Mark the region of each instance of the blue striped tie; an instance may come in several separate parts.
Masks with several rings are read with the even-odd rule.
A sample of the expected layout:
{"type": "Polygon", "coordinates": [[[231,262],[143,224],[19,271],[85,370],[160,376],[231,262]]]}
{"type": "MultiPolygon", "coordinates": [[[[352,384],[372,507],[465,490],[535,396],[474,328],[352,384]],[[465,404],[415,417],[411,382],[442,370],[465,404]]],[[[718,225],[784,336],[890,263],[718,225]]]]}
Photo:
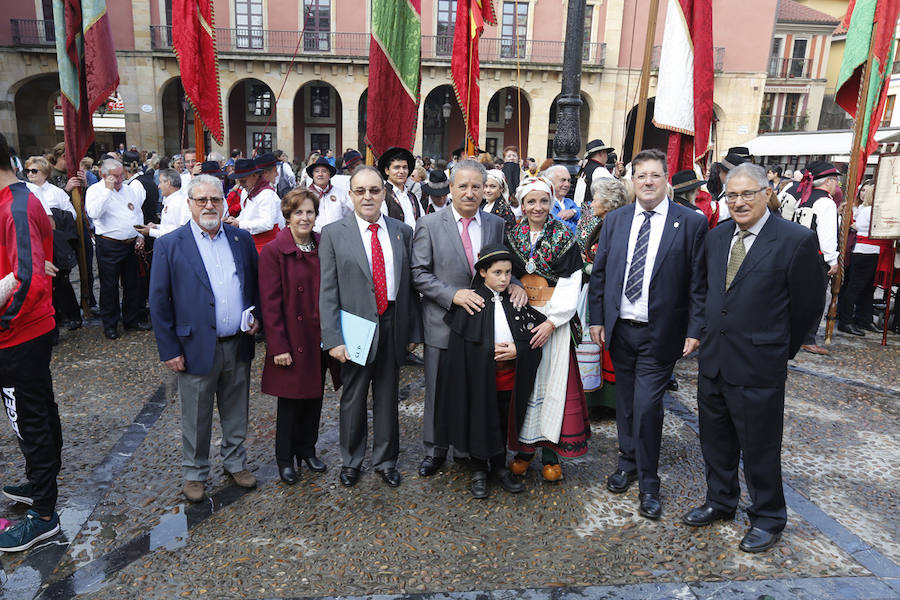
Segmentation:
{"type": "Polygon", "coordinates": [[[625,288],[625,296],[631,303],[635,303],[642,295],[643,278],[650,236],[650,219],[654,213],[651,210],[642,212],[645,219],[639,230],[633,253],[631,264],[625,288]]]}

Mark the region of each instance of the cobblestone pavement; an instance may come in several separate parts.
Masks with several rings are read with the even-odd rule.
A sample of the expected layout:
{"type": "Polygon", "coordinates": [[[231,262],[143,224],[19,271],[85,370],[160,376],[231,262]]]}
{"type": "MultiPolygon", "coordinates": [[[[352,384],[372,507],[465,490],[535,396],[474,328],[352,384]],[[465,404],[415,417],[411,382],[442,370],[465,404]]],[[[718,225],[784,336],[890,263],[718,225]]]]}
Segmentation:
{"type": "MultiPolygon", "coordinates": [[[[900,338],[892,334],[884,348],[874,334],[861,339],[836,334],[831,356],[798,355],[789,375],[785,419],[784,468],[790,518],[782,542],[766,555],[744,555],[736,546],[749,523],[742,509],[734,522],[697,530],[681,525],[680,515],[704,499],[703,465],[696,430],[696,360],[683,360],[676,367],[681,389],[668,397],[661,462],[663,519],[652,523],[637,515],[637,489],[616,496],[605,491],[604,478],[615,466],[615,423],[610,417],[594,420],[589,455],[564,464],[565,482],[544,485],[536,468],[527,473],[526,492],[515,497],[495,488],[488,501],[473,500],[468,492],[468,470],[448,462],[434,478],[420,479],[415,472],[421,458],[422,368],[404,367],[401,385],[401,488],[390,489],[368,469],[355,489],[338,485],[337,394],[326,393],[319,449],[330,470],[321,476],[304,469],[296,487],[278,481],[273,456],[275,399],[258,393],[262,344],[253,367],[248,448],[250,465],[260,480],[259,489],[247,493],[228,484],[217,455],[220,432],[214,429],[209,502],[188,506],[181,497],[180,420],[174,377],[159,365],[152,333],[129,333],[113,343],[104,339],[98,326],[63,333],[54,355],[53,372],[65,437],[59,504],[64,533],[30,551],[0,557],[0,598],[179,598],[413,597],[430,600],[457,598],[900,598],[900,481],[896,466],[900,457],[900,338]]],[[[0,439],[0,478],[4,484],[21,481],[24,462],[11,432],[0,439]]],[[[2,516],[22,518],[25,508],[1,498],[2,516]]]]}

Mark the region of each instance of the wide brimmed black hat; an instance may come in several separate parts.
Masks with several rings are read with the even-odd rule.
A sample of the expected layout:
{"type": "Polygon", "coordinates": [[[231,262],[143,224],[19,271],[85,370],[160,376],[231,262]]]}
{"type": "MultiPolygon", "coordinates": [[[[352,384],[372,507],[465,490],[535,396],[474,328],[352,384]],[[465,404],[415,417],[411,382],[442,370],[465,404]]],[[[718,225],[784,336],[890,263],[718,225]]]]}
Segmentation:
{"type": "Polygon", "coordinates": [[[223,177],[227,175],[221,168],[217,161],[204,161],[201,165],[201,169],[200,174],[210,175],[216,177],[223,177]]]}
{"type": "Polygon", "coordinates": [[[256,166],[254,159],[242,158],[244,159],[237,159],[234,164],[234,169],[230,177],[233,179],[239,179],[248,176],[252,174],[261,172],[263,170],[256,166]]]}
{"type": "Polygon", "coordinates": [[[720,163],[725,170],[729,171],[739,165],[748,161],[745,158],[737,154],[733,153],[729,153],[720,163]]]}
{"type": "Polygon", "coordinates": [[[336,168],[328,162],[327,158],[323,157],[319,157],[316,162],[308,166],[305,170],[309,177],[313,177],[313,173],[316,167],[323,166],[327,168],[329,172],[329,177],[333,177],[336,173],[336,168]]]}
{"type": "Polygon", "coordinates": [[[363,161],[361,153],[355,150],[350,150],[343,155],[342,160],[343,167],[348,170],[352,170],[355,166],[363,161]]]}
{"type": "Polygon", "coordinates": [[[841,174],[840,172],[832,163],[825,161],[813,161],[807,164],[806,168],[810,173],[814,181],[820,179],[833,176],[838,178],[841,174]]]}
{"type": "Polygon", "coordinates": [[[385,178],[387,175],[387,170],[390,164],[394,160],[406,160],[410,175],[416,166],[414,155],[407,149],[399,147],[392,147],[388,149],[379,157],[377,165],[379,171],[385,178]]]}
{"type": "Polygon", "coordinates": [[[694,171],[689,169],[676,172],[672,177],[672,183],[673,189],[676,193],[681,192],[688,192],[698,188],[705,184],[707,181],[698,179],[694,171]]]}
{"type": "Polygon", "coordinates": [[[262,170],[265,170],[269,168],[275,167],[279,161],[272,152],[267,152],[257,157],[254,161],[256,167],[262,170]]]}
{"type": "Polygon", "coordinates": [[[141,166],[140,161],[140,156],[137,152],[131,151],[125,151],[122,156],[122,164],[127,167],[134,169],[140,170],[141,166]]]}
{"type": "Polygon", "coordinates": [[[501,260],[508,260],[512,262],[513,258],[511,251],[504,244],[492,244],[482,248],[478,255],[478,259],[473,266],[474,273],[471,286],[476,287],[484,281],[479,272],[481,268],[487,269],[494,263],[501,260]]]}
{"type": "Polygon", "coordinates": [[[751,160],[752,155],[747,147],[738,146],[736,147],[729,148],[726,154],[734,154],[743,158],[746,162],[751,160]]]}
{"type": "Polygon", "coordinates": [[[449,192],[449,182],[445,173],[441,170],[437,169],[433,169],[430,173],[428,182],[421,186],[423,196],[446,196],[449,192]]]}
{"type": "Polygon", "coordinates": [[[585,152],[585,156],[589,156],[594,153],[605,151],[609,152],[614,150],[614,148],[605,144],[601,139],[596,139],[589,142],[586,146],[585,152]]]}

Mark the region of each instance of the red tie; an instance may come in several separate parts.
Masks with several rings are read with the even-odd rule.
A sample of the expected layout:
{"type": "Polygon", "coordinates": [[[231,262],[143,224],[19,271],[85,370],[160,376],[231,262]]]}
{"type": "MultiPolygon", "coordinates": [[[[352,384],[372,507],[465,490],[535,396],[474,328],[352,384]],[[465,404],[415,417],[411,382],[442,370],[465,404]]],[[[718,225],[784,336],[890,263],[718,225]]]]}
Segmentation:
{"type": "Polygon", "coordinates": [[[372,273],[375,290],[376,304],[378,314],[382,315],[388,307],[388,299],[386,279],[384,257],[381,244],[378,238],[378,232],[379,226],[376,222],[375,224],[370,224],[368,228],[371,232],[371,241],[372,273]]]}

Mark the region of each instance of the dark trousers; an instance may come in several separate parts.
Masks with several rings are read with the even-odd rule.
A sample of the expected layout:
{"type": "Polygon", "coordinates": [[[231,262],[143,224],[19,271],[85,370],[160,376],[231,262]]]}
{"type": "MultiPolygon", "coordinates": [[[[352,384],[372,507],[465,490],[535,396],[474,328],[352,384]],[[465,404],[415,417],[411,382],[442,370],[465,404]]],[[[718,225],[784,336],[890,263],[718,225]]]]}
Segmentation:
{"type": "Polygon", "coordinates": [[[636,326],[620,319],[616,324],[610,346],[610,355],[616,375],[616,419],[619,448],[618,468],[629,472],[637,471],[640,492],[659,494],[660,482],[658,468],[664,412],[663,397],[674,368],[674,362],[661,363],[652,354],[649,326],[636,326]]]}
{"type": "Polygon", "coordinates": [[[399,359],[396,355],[393,335],[394,309],[393,303],[379,318],[379,336],[374,361],[363,366],[351,361],[343,363],[341,373],[343,388],[340,404],[340,442],[343,466],[357,469],[361,468],[365,455],[367,443],[367,401],[370,384],[372,389],[373,421],[373,444],[371,462],[376,470],[384,470],[391,467],[395,467],[399,453],[399,417],[398,413],[399,359]]]}
{"type": "Polygon", "coordinates": [[[840,324],[847,325],[853,324],[862,325],[870,325],[873,321],[873,306],[874,280],[879,254],[863,254],[853,253],[852,258],[852,266],[846,274],[846,279],[839,295],[838,310],[838,320],[840,324]]]}
{"type": "Polygon", "coordinates": [[[730,512],[736,509],[740,496],[738,473],[739,460],[743,452],[744,473],[751,501],[748,513],[752,526],[771,532],[779,532],[785,528],[787,514],[782,484],[781,456],[784,402],[784,385],[772,388],[735,386],[729,384],[719,375],[712,379],[700,374],[698,384],[698,396],[700,439],[706,467],[707,485],[707,499],[714,508],[730,512]]]}
{"type": "Polygon", "coordinates": [[[65,321],[81,321],[80,307],[70,280],[70,271],[64,271],[60,270],[53,279],[52,284],[52,299],[57,325],[65,321]]]}
{"type": "Polygon", "coordinates": [[[56,479],[61,467],[62,434],[58,408],[54,398],[50,368],[52,344],[52,332],[13,347],[0,349],[0,390],[9,420],[25,459],[25,474],[32,486],[33,508],[40,516],[50,516],[55,510],[58,492],[56,479]]]}
{"type": "Polygon", "coordinates": [[[506,444],[508,428],[509,412],[512,391],[497,391],[497,403],[499,415],[499,430],[495,432],[496,439],[502,440],[504,451],[493,456],[488,459],[482,459],[474,457],[470,457],[470,466],[473,471],[490,471],[496,473],[501,469],[506,468],[506,444]]]}
{"type": "Polygon", "coordinates": [[[298,399],[278,397],[277,403],[275,449],[276,461],[279,468],[294,467],[296,458],[297,464],[303,459],[315,456],[322,404],[322,397],[307,399],[298,399]]]}
{"type": "Polygon", "coordinates": [[[87,277],[85,282],[80,282],[81,289],[80,293],[82,298],[87,298],[90,305],[96,305],[93,288],[94,284],[94,243],[92,240],[92,232],[86,216],[83,222],[83,232],[85,243],[85,252],[87,277]]]}
{"type": "Polygon", "coordinates": [[[133,245],[105,239],[97,236],[97,255],[100,283],[100,316],[105,329],[115,328],[120,317],[119,302],[119,283],[122,287],[122,320],[126,327],[133,327],[140,318],[141,302],[140,283],[138,271],[138,259],[133,245]]]}

